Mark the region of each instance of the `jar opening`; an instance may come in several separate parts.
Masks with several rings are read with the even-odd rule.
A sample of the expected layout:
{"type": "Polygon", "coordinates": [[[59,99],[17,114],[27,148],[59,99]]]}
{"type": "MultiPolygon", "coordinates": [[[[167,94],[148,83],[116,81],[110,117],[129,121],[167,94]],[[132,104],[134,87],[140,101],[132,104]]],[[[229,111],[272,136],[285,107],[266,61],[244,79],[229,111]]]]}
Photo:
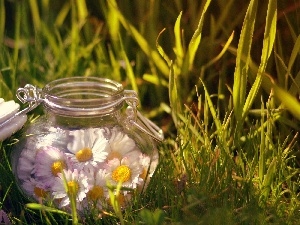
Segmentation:
{"type": "Polygon", "coordinates": [[[123,105],[123,86],[119,83],[109,79],[93,77],[74,77],[70,78],[65,78],[56,80],[47,84],[42,90],[45,108],[57,114],[69,116],[91,116],[107,114],[120,109],[123,105]]]}

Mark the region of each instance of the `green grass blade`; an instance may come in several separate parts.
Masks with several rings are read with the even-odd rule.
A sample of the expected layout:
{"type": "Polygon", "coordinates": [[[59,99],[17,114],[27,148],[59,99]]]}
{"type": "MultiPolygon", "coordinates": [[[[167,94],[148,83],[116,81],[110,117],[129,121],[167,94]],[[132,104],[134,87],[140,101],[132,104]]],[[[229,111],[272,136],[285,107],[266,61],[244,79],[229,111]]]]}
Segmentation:
{"type": "Polygon", "coordinates": [[[31,12],[32,18],[35,30],[38,31],[40,28],[41,21],[39,13],[38,4],[36,0],[31,0],[29,1],[31,12]]]}
{"type": "Polygon", "coordinates": [[[288,76],[290,76],[293,82],[292,85],[294,84],[294,85],[296,84],[297,85],[294,80],[292,76],[291,75],[292,68],[298,55],[300,51],[300,36],[298,36],[295,43],[291,54],[290,57],[287,68],[287,75],[284,77],[286,78],[285,85],[287,87],[285,87],[287,90],[288,83],[287,78],[288,80],[288,76]]]}
{"type": "Polygon", "coordinates": [[[15,44],[13,56],[14,63],[18,62],[20,39],[21,21],[22,3],[16,5],[16,11],[15,28],[15,35],[14,33],[15,44]]]}
{"type": "Polygon", "coordinates": [[[0,76],[0,97],[5,99],[8,100],[13,99],[14,93],[12,93],[12,91],[10,87],[8,87],[8,86],[1,76],[1,73],[0,76]]]}
{"type": "MultiPolygon", "coordinates": [[[[111,38],[113,41],[117,41],[119,37],[120,33],[119,34],[120,28],[120,24],[118,18],[117,10],[114,10],[117,8],[117,4],[116,1],[112,0],[114,1],[109,1],[107,13],[107,20],[109,31],[111,38]]],[[[114,43],[117,44],[119,43],[114,43]]]]}
{"type": "Polygon", "coordinates": [[[288,92],[285,90],[274,84],[273,87],[274,93],[275,95],[282,103],[294,116],[300,120],[300,104],[296,98],[288,92]]]}
{"type": "Polygon", "coordinates": [[[168,87],[168,81],[164,80],[166,79],[161,79],[157,76],[152,74],[148,74],[147,73],[143,74],[143,80],[144,80],[153,84],[157,85],[161,85],[165,87],[168,87]]]}
{"type": "Polygon", "coordinates": [[[234,32],[232,32],[232,33],[225,44],[224,45],[224,46],[219,54],[207,63],[201,67],[200,77],[203,77],[204,75],[204,71],[205,73],[206,69],[213,65],[222,58],[222,57],[225,53],[229,47],[234,37],[234,32]]]}
{"type": "Polygon", "coordinates": [[[5,7],[4,0],[0,0],[0,46],[1,48],[3,43],[5,32],[4,34],[5,28],[5,24],[6,12],[5,7]]]}
{"type": "MultiPolygon", "coordinates": [[[[116,15],[118,15],[118,18],[124,27],[133,37],[142,50],[153,62],[162,73],[167,77],[168,77],[169,73],[169,68],[165,61],[164,60],[157,51],[151,48],[151,47],[146,40],[139,32],[122,14],[116,7],[112,7],[115,11],[116,15]]],[[[111,1],[108,2],[112,5],[111,1]]]]}
{"type": "Polygon", "coordinates": [[[81,22],[85,20],[86,20],[87,17],[89,13],[87,9],[86,1],[84,0],[78,0],[76,1],[77,7],[77,13],[79,21],[81,22]]]}
{"type": "Polygon", "coordinates": [[[300,71],[299,71],[295,78],[292,80],[293,82],[290,87],[288,91],[290,94],[295,95],[297,94],[295,93],[300,93],[300,71]]]}
{"type": "Polygon", "coordinates": [[[120,64],[120,63],[116,58],[110,45],[108,47],[108,53],[110,61],[112,72],[112,78],[118,81],[121,81],[120,64]]]}
{"type": "Polygon", "coordinates": [[[66,212],[65,211],[50,207],[40,204],[36,203],[27,203],[26,206],[28,208],[36,210],[42,210],[44,211],[56,213],[66,215],[71,215],[66,212]]]}
{"type": "Polygon", "coordinates": [[[189,70],[193,63],[195,57],[196,51],[197,51],[201,40],[203,24],[204,22],[204,17],[207,10],[211,2],[211,0],[207,0],[205,4],[199,21],[198,26],[191,39],[188,46],[187,52],[184,58],[182,68],[182,74],[187,74],[189,70]]]}
{"type": "Polygon", "coordinates": [[[200,141],[203,144],[205,144],[205,141],[207,141],[207,138],[203,137],[197,128],[191,124],[191,121],[183,115],[179,114],[178,117],[189,129],[196,139],[200,141]]]}
{"type": "MultiPolygon", "coordinates": [[[[263,77],[262,75],[262,83],[261,85],[264,90],[268,93],[270,93],[272,86],[274,82],[274,80],[271,76],[271,75],[266,72],[265,72],[263,77]]],[[[256,75],[259,67],[255,62],[254,63],[250,57],[249,63],[249,67],[251,71],[251,73],[249,74],[254,81],[256,78],[255,73],[256,75]]],[[[231,46],[229,46],[227,50],[236,56],[237,56],[237,49],[231,46]]],[[[245,62],[246,62],[246,58],[245,57],[241,57],[241,59],[245,62]]]]}
{"type": "Polygon", "coordinates": [[[201,81],[203,85],[205,94],[205,98],[207,102],[209,109],[214,121],[214,123],[216,127],[218,132],[222,131],[221,130],[222,125],[220,124],[222,124],[218,117],[217,118],[217,114],[216,111],[209,94],[205,85],[203,81],[201,79],[201,81]]]}
{"type": "MultiPolygon", "coordinates": [[[[226,2],[225,7],[222,7],[222,11],[220,16],[218,17],[214,27],[214,32],[212,33],[215,37],[218,33],[223,28],[224,24],[224,23],[228,17],[232,12],[232,5],[233,5],[235,0],[230,0],[226,2]]],[[[231,24],[234,25],[234,23],[231,24]]]]}
{"type": "Polygon", "coordinates": [[[69,1],[66,1],[63,6],[62,6],[60,11],[58,13],[56,17],[55,22],[54,24],[58,27],[62,26],[69,12],[70,12],[71,6],[69,1]]]}
{"type": "Polygon", "coordinates": [[[287,24],[288,25],[291,36],[294,41],[297,39],[297,35],[298,31],[297,32],[297,27],[293,28],[293,24],[292,26],[293,21],[290,21],[290,18],[287,17],[285,13],[285,17],[287,24]]]}
{"type": "Polygon", "coordinates": [[[174,51],[176,55],[177,60],[177,64],[181,67],[183,58],[184,57],[184,53],[182,45],[181,30],[180,24],[182,15],[182,12],[180,12],[180,13],[176,20],[174,28],[175,42],[175,46],[174,51]]]}
{"type": "Polygon", "coordinates": [[[270,193],[271,189],[271,185],[273,181],[274,176],[276,171],[277,162],[277,158],[275,157],[270,164],[267,171],[266,175],[265,175],[261,191],[260,202],[260,204],[264,204],[266,201],[270,193]]]}
{"type": "Polygon", "coordinates": [[[174,122],[177,127],[178,123],[178,119],[177,118],[180,113],[181,115],[181,103],[179,93],[180,93],[179,90],[180,90],[178,86],[178,79],[176,75],[174,69],[174,65],[172,60],[171,63],[170,67],[169,84],[169,95],[170,105],[172,112],[172,117],[174,122]]]}
{"type": "Polygon", "coordinates": [[[247,77],[249,67],[250,57],[250,52],[252,43],[252,39],[256,17],[257,6],[258,2],[257,0],[251,0],[250,4],[249,4],[243,24],[237,51],[236,66],[234,74],[233,95],[234,113],[236,117],[237,121],[242,122],[242,112],[245,100],[246,93],[247,77]]]}
{"type": "Polygon", "coordinates": [[[47,41],[49,46],[53,52],[54,56],[58,58],[59,58],[63,51],[61,51],[61,47],[63,46],[60,46],[55,37],[47,25],[42,22],[41,28],[43,36],[44,36],[46,41],[47,41]]]}
{"type": "Polygon", "coordinates": [[[161,45],[159,44],[158,40],[161,35],[165,30],[164,28],[160,33],[159,31],[159,34],[156,40],[156,47],[158,51],[161,56],[167,63],[169,65],[171,64],[171,60],[165,52],[161,45]]]}
{"type": "Polygon", "coordinates": [[[262,81],[263,74],[265,71],[267,64],[268,61],[272,51],[276,35],[277,13],[277,0],[270,0],[268,6],[265,30],[263,42],[263,46],[260,65],[258,69],[257,75],[254,83],[251,88],[246,100],[245,104],[243,108],[243,116],[242,114],[243,119],[245,118],[256,97],[261,85],[262,81]]]}
{"type": "Polygon", "coordinates": [[[134,74],[133,69],[129,60],[124,49],[123,43],[122,42],[120,37],[121,50],[121,54],[125,63],[125,68],[126,74],[131,84],[132,89],[137,92],[137,94],[139,93],[137,84],[136,79],[134,74]]]}
{"type": "Polygon", "coordinates": [[[71,6],[71,35],[70,33],[71,40],[70,49],[69,53],[70,73],[74,73],[73,72],[77,66],[77,49],[79,45],[79,28],[78,24],[79,20],[78,19],[78,15],[76,3],[75,1],[72,1],[71,6]]]}
{"type": "Polygon", "coordinates": [[[257,148],[257,152],[256,155],[259,156],[258,161],[258,168],[259,184],[260,188],[262,186],[264,178],[266,164],[265,157],[265,131],[264,126],[265,128],[265,121],[264,104],[262,101],[261,108],[261,120],[260,129],[257,130],[254,134],[259,131],[260,131],[260,148],[257,148]]]}

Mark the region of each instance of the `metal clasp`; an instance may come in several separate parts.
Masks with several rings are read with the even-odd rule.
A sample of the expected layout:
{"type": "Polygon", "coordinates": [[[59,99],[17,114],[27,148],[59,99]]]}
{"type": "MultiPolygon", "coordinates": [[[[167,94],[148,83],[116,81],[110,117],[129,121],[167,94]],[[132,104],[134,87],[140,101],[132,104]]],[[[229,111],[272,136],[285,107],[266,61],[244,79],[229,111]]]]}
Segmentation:
{"type": "Polygon", "coordinates": [[[143,132],[149,135],[156,140],[160,142],[163,141],[164,137],[162,129],[161,129],[155,124],[150,120],[142,115],[137,109],[138,102],[138,98],[136,92],[132,90],[124,90],[124,94],[125,94],[124,98],[128,106],[126,109],[126,113],[128,117],[130,124],[134,125],[136,127],[143,132]]]}
{"type": "Polygon", "coordinates": [[[43,101],[42,96],[42,90],[30,84],[27,84],[23,87],[25,88],[19,88],[17,91],[16,95],[17,97],[23,104],[28,103],[28,107],[19,112],[22,113],[27,113],[31,111],[35,108],[43,101]]]}

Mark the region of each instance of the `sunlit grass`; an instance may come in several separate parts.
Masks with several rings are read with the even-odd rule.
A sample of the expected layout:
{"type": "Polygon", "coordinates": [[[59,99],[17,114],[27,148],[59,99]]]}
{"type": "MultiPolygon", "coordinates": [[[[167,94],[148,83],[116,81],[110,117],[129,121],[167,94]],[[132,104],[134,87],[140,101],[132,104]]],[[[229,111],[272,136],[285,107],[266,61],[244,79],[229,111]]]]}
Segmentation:
{"type": "MultiPolygon", "coordinates": [[[[76,223],[91,224],[296,224],[300,220],[299,171],[299,121],[300,115],[299,92],[299,59],[300,39],[297,35],[299,19],[292,23],[292,17],[299,17],[296,8],[284,17],[276,18],[287,7],[294,8],[276,0],[262,2],[257,0],[229,1],[189,1],[185,4],[179,0],[174,1],[174,7],[167,1],[125,1],[103,0],[90,2],[86,1],[66,1],[62,4],[48,1],[21,1],[17,3],[0,0],[0,49],[0,96],[6,100],[13,99],[17,88],[29,83],[42,87],[48,82],[63,77],[78,76],[90,76],[107,77],[123,83],[126,88],[137,90],[141,101],[141,110],[164,129],[166,140],[159,145],[160,162],[146,190],[135,196],[127,208],[121,209],[112,194],[111,199],[114,206],[80,215],[72,214],[55,209],[51,204],[45,206],[33,203],[21,194],[14,181],[10,166],[10,156],[12,147],[22,135],[22,130],[0,144],[0,208],[7,212],[13,223],[34,224],[61,224],[76,223]],[[287,32],[291,34],[288,45],[282,40],[287,32]],[[5,19],[14,21],[12,27],[5,23],[5,19]],[[264,32],[257,34],[262,27],[264,32]]],[[[38,108],[31,114],[39,115],[43,112],[38,108]]],[[[33,121],[35,117],[30,117],[29,122],[33,121]]]]}

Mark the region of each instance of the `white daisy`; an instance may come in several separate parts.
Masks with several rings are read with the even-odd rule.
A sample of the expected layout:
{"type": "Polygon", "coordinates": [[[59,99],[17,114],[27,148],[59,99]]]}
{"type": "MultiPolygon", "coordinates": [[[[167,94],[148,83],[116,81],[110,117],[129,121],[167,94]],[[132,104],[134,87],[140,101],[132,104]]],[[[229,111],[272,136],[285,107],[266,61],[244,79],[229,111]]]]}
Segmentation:
{"type": "Polygon", "coordinates": [[[143,154],[142,153],[139,157],[139,161],[142,167],[143,167],[143,171],[141,175],[139,176],[145,180],[147,175],[147,177],[152,177],[153,174],[158,164],[158,156],[159,158],[157,151],[153,151],[155,152],[151,156],[143,154]]]}
{"type": "Polygon", "coordinates": [[[89,176],[88,181],[90,186],[89,191],[87,194],[87,196],[88,200],[93,201],[101,200],[102,199],[106,199],[108,196],[108,190],[106,186],[106,183],[110,174],[104,169],[100,169],[94,172],[94,176],[89,176]]]}
{"type": "Polygon", "coordinates": [[[58,173],[61,173],[63,169],[71,169],[71,165],[63,151],[51,146],[47,146],[42,148],[37,152],[35,160],[35,176],[40,180],[50,185],[52,185],[54,182],[55,177],[57,177],[58,173]]]}
{"type": "Polygon", "coordinates": [[[122,186],[134,189],[140,184],[142,183],[143,179],[139,177],[142,171],[142,168],[138,161],[130,159],[126,157],[122,159],[121,158],[121,162],[119,159],[115,158],[109,161],[108,162],[106,166],[107,170],[110,175],[109,180],[112,185],[116,185],[120,182],[122,182],[122,186]]]}
{"type": "Polygon", "coordinates": [[[149,155],[141,154],[139,157],[139,162],[142,168],[142,171],[140,175],[138,176],[144,180],[144,184],[139,187],[140,191],[141,190],[144,188],[146,188],[157,166],[158,162],[158,154],[156,150],[152,156],[153,157],[147,156],[149,155]]]}
{"type": "Polygon", "coordinates": [[[132,139],[126,134],[116,127],[110,130],[111,134],[109,141],[109,145],[108,152],[107,161],[117,158],[120,160],[125,157],[131,158],[132,159],[137,156],[136,160],[138,160],[139,150],[136,145],[136,144],[133,139],[132,139]]]}
{"type": "Polygon", "coordinates": [[[69,135],[73,137],[73,140],[67,144],[67,149],[73,154],[66,153],[70,158],[73,163],[74,161],[74,168],[82,169],[84,168],[95,167],[99,163],[104,162],[108,154],[106,150],[107,146],[108,140],[104,137],[101,129],[96,129],[91,128],[84,130],[79,130],[71,131],[69,135]]]}
{"type": "Polygon", "coordinates": [[[101,169],[97,168],[93,170],[91,170],[87,173],[86,174],[88,178],[89,190],[85,199],[81,202],[80,206],[81,206],[81,211],[83,211],[82,209],[88,209],[91,207],[95,207],[98,209],[102,209],[103,203],[105,203],[107,200],[109,196],[108,191],[106,184],[109,175],[105,169],[99,168],[101,169]]]}
{"type": "Polygon", "coordinates": [[[60,208],[67,206],[70,204],[70,199],[68,198],[74,196],[76,199],[76,203],[81,202],[86,196],[87,191],[88,193],[88,181],[87,183],[88,178],[87,177],[82,171],[80,172],[76,169],[73,170],[75,171],[67,170],[63,170],[63,172],[58,174],[58,177],[56,177],[54,185],[52,187],[52,194],[54,199],[59,199],[60,204],[59,205],[60,208]]]}

